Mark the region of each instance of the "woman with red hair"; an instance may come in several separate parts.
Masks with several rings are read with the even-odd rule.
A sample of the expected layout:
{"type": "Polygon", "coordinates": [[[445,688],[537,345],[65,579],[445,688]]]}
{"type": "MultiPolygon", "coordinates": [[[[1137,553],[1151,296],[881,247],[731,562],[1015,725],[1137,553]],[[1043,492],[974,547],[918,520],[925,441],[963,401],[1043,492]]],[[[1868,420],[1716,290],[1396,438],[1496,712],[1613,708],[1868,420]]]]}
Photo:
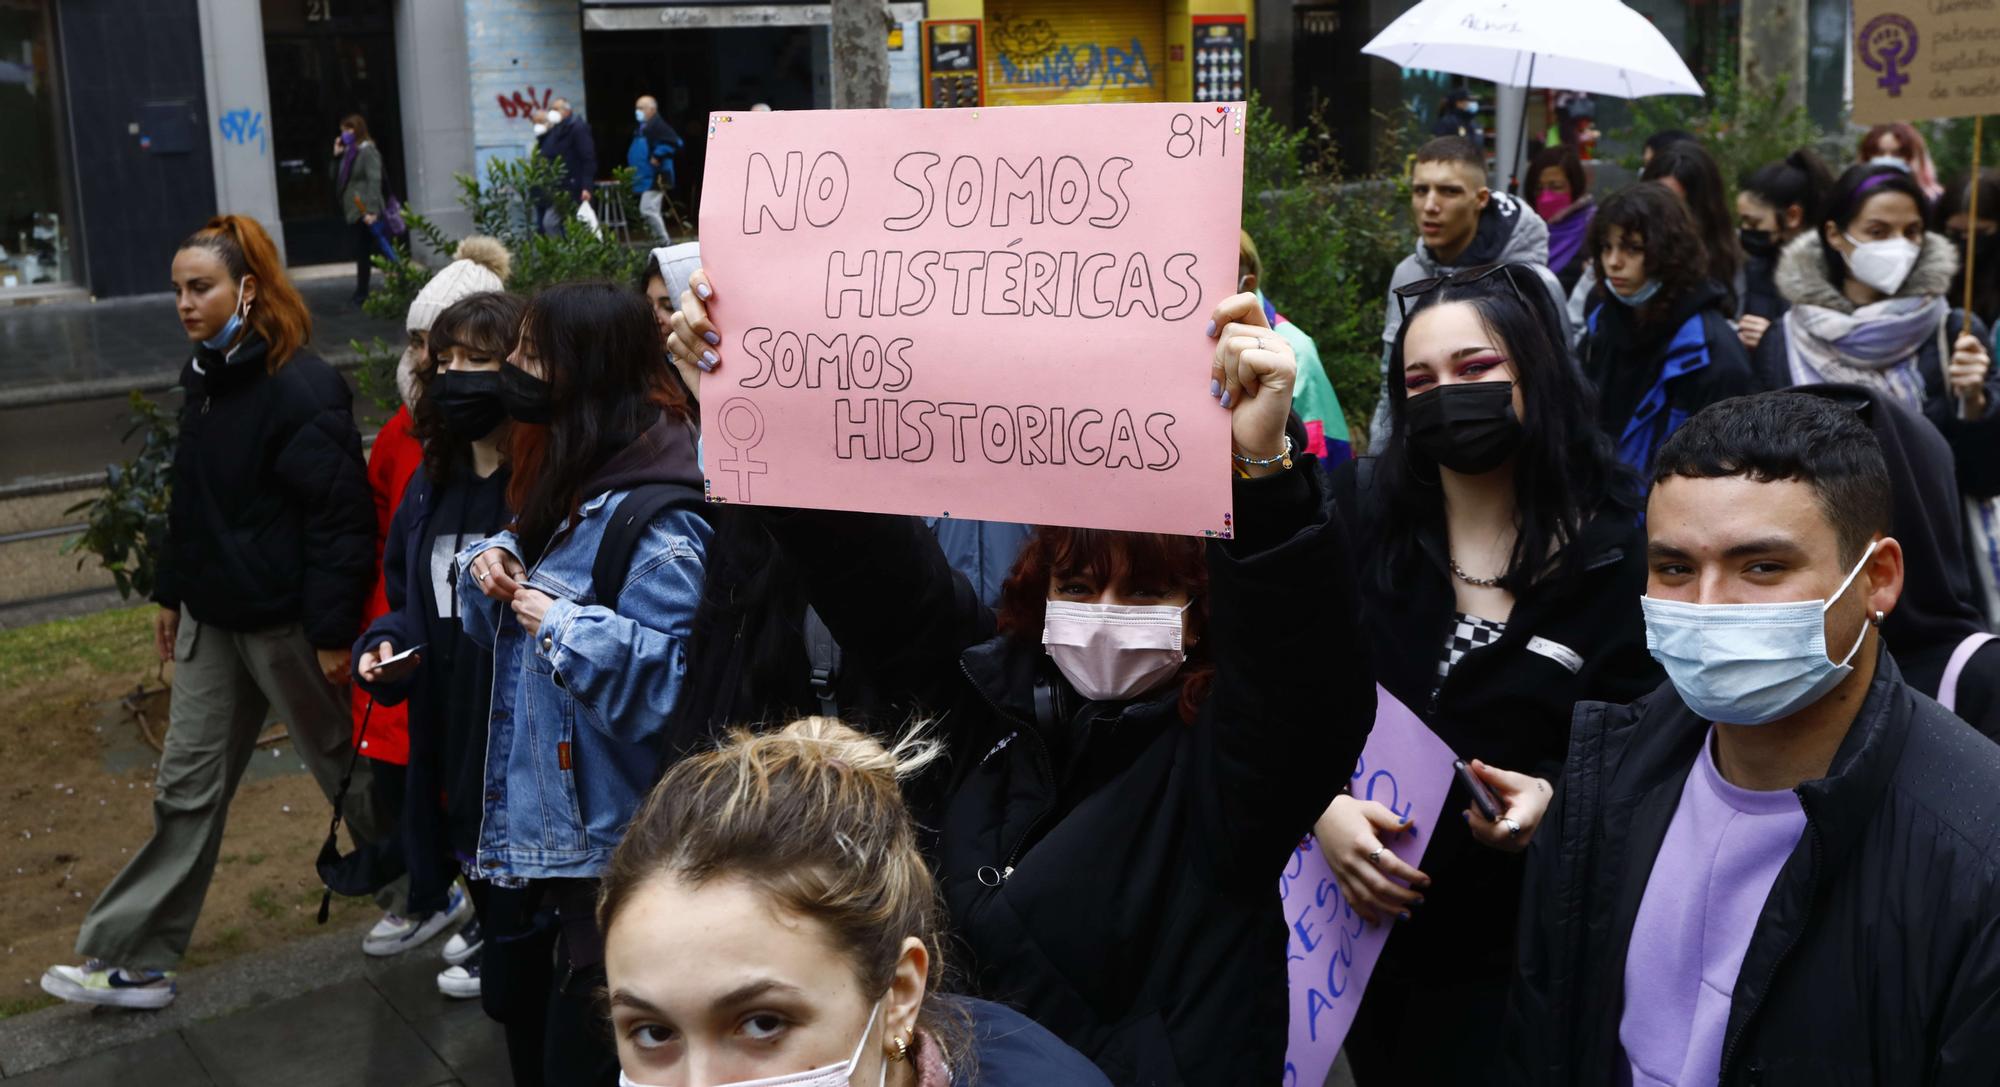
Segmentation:
{"type": "MultiPolygon", "coordinates": [[[[843,650],[875,683],[883,699],[931,714],[949,755],[947,768],[910,783],[955,929],[969,951],[972,990],[1014,1004],[1122,1083],[1277,1083],[1285,1072],[1286,927],[1273,882],[1351,771],[1375,714],[1374,686],[1358,636],[1350,561],[1301,429],[1289,426],[1298,363],[1288,343],[1270,329],[1256,294],[1240,293],[1216,307],[1211,393],[1231,418],[1236,535],[1218,540],[1042,526],[1004,584],[998,614],[983,606],[918,519],[804,510],[770,512],[766,524],[806,581],[809,599],[843,650]]],[[[671,354],[705,372],[721,364],[705,304],[715,293],[702,272],[672,318],[671,354]]]]}
{"type": "Polygon", "coordinates": [[[1864,135],[1858,146],[1857,163],[1895,166],[1913,178],[1929,202],[1934,205],[1945,194],[1944,186],[1940,183],[1924,137],[1911,125],[1904,121],[1875,125],[1864,135]]]}
{"type": "Polygon", "coordinates": [[[346,382],[307,348],[311,318],[264,229],[252,218],[223,214],[184,241],[171,264],[179,317],[193,352],[179,379],[185,395],[173,471],[168,539],[159,542],[155,632],[158,656],[175,663],[169,728],[155,783],[154,832],[86,915],[75,947],[85,964],[53,966],[42,978],[43,989],[67,1001],[139,1008],[163,1008],[176,994],[172,970],[186,951],[219,853],[229,803],[272,706],[287,724],[293,745],[330,800],[356,761],[345,817],[358,841],[377,841],[390,829],[375,809],[368,760],[353,760],[346,697],[348,654],[374,574],[374,507],[346,382]]]}

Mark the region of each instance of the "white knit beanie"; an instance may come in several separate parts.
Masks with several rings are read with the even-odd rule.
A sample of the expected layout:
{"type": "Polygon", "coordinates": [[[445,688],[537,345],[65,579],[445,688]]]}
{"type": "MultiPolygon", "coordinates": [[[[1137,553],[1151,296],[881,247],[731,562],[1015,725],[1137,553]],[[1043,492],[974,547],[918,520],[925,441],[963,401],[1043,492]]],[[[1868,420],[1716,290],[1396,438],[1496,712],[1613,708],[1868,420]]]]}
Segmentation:
{"type": "Polygon", "coordinates": [[[435,274],[420,292],[409,308],[406,323],[406,331],[428,331],[438,315],[456,301],[477,293],[503,291],[512,258],[502,242],[488,236],[472,235],[461,241],[454,252],[454,261],[435,274]]]}
{"type": "Polygon", "coordinates": [[[681,296],[689,287],[691,274],[700,267],[699,242],[686,242],[670,246],[656,248],[651,251],[651,261],[661,274],[667,289],[669,303],[678,309],[681,296]]]}

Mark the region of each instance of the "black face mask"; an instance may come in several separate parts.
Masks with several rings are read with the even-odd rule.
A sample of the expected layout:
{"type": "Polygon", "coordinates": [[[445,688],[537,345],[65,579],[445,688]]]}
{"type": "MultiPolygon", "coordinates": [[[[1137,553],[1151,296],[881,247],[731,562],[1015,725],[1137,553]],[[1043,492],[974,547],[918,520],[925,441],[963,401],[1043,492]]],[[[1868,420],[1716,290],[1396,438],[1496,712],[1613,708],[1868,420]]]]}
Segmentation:
{"type": "Polygon", "coordinates": [[[1769,259],[1775,257],[1779,248],[1778,243],[1771,231],[1742,229],[1739,234],[1741,248],[1750,258],[1769,259]]]}
{"type": "Polygon", "coordinates": [[[1404,414],[1411,448],[1446,468],[1465,475],[1479,475],[1501,466],[1518,448],[1525,433],[1512,408],[1513,384],[1503,380],[1441,386],[1407,400],[1404,414]]]}
{"type": "Polygon", "coordinates": [[[507,407],[503,400],[501,371],[445,371],[439,372],[427,393],[436,403],[447,430],[456,439],[468,442],[476,441],[488,435],[507,418],[507,407]]]}
{"type": "Polygon", "coordinates": [[[518,422],[545,425],[552,420],[552,386],[545,380],[536,377],[509,363],[500,367],[498,389],[506,416],[518,422]]]}

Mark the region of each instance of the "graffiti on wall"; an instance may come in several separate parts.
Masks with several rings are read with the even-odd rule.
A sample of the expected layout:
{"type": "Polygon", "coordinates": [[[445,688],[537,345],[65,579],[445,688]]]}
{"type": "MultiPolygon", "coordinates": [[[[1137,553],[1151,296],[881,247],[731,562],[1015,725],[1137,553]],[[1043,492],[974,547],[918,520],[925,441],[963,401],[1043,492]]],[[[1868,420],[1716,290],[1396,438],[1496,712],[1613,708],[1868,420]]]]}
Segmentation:
{"type": "Polygon", "coordinates": [[[496,95],[501,112],[508,119],[526,118],[534,112],[546,109],[554,97],[554,90],[547,88],[537,89],[531,85],[511,92],[503,92],[496,95]]]}
{"type": "Polygon", "coordinates": [[[268,136],[264,124],[264,116],[262,112],[245,109],[234,109],[221,114],[217,121],[224,142],[247,147],[254,141],[260,156],[266,152],[268,136]]]}
{"type": "Polygon", "coordinates": [[[1058,31],[1046,19],[1024,20],[1002,15],[990,20],[992,44],[1001,84],[1055,90],[1099,91],[1153,87],[1154,77],[1145,49],[1136,36],[1125,45],[1091,42],[1063,42],[1058,31]]]}

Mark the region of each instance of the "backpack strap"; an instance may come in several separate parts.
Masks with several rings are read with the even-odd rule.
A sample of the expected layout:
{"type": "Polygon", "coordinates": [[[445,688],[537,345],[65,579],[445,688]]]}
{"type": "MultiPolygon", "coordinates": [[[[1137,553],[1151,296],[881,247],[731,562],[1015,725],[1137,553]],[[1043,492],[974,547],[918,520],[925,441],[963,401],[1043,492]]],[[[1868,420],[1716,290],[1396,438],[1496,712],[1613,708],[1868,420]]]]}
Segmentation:
{"type": "Polygon", "coordinates": [[[1954,649],[1941,679],[1937,700],[1945,709],[1956,712],[1956,695],[1959,681],[1966,667],[1975,653],[1988,642],[1995,640],[1995,635],[1983,631],[1969,636],[1954,649]]]}
{"type": "Polygon", "coordinates": [[[840,711],[836,688],[841,669],[842,653],[840,646],[815,609],[808,606],[803,617],[803,635],[809,663],[812,687],[820,704],[822,716],[839,719],[840,711]]]}
{"type": "Polygon", "coordinates": [[[707,503],[702,491],[688,484],[672,483],[650,483],[634,488],[614,507],[592,564],[591,570],[593,602],[614,610],[639,540],[659,514],[670,509],[689,509],[707,519],[707,503]]]}

